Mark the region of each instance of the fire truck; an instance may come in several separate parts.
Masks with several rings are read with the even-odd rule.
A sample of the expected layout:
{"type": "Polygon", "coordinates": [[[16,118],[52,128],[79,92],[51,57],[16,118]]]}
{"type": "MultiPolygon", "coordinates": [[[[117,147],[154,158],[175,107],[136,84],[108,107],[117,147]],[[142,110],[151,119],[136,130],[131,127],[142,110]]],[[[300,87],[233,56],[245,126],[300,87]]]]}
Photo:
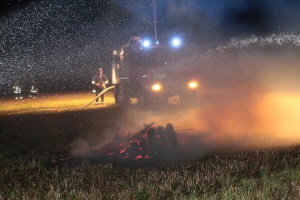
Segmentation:
{"type": "Polygon", "coordinates": [[[189,74],[185,71],[184,66],[178,66],[182,58],[182,53],[177,49],[173,49],[166,45],[157,45],[146,48],[143,45],[143,40],[139,37],[132,37],[127,44],[123,45],[119,50],[113,50],[112,71],[112,83],[115,87],[114,97],[117,104],[124,105],[128,105],[132,103],[132,99],[136,99],[138,104],[145,106],[156,104],[161,105],[167,105],[170,97],[178,96],[180,104],[188,104],[197,100],[197,94],[199,82],[192,74],[189,74]]]}

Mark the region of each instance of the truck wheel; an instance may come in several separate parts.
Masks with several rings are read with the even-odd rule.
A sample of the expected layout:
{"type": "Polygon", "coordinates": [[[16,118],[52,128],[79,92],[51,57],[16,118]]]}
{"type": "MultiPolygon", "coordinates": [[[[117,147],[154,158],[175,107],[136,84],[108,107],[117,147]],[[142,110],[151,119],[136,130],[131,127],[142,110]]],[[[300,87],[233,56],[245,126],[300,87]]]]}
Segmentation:
{"type": "Polygon", "coordinates": [[[148,107],[152,105],[153,104],[153,100],[149,95],[145,94],[140,94],[142,95],[139,95],[137,99],[138,99],[138,105],[144,107],[148,107]]]}
{"type": "Polygon", "coordinates": [[[180,96],[180,104],[185,105],[191,104],[192,103],[196,103],[197,101],[197,91],[190,91],[185,93],[181,95],[180,96]]]}
{"type": "Polygon", "coordinates": [[[127,105],[131,104],[130,103],[130,98],[128,94],[127,88],[123,85],[122,85],[120,86],[119,87],[117,93],[115,99],[116,97],[116,102],[120,105],[122,106],[127,105]]]}
{"type": "Polygon", "coordinates": [[[156,105],[157,104],[160,106],[167,106],[169,101],[169,97],[167,96],[160,96],[162,97],[157,97],[156,101],[156,105]]]}

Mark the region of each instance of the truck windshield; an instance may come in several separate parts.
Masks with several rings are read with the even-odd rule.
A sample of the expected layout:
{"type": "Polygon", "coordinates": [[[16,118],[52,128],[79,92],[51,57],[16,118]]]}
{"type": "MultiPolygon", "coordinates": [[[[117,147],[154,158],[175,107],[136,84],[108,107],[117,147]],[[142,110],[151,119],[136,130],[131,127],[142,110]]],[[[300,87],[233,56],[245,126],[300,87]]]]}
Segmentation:
{"type": "Polygon", "coordinates": [[[178,52],[173,51],[167,48],[159,47],[154,47],[154,48],[142,50],[141,56],[142,66],[146,68],[162,68],[170,66],[175,63],[178,59],[178,52]]]}

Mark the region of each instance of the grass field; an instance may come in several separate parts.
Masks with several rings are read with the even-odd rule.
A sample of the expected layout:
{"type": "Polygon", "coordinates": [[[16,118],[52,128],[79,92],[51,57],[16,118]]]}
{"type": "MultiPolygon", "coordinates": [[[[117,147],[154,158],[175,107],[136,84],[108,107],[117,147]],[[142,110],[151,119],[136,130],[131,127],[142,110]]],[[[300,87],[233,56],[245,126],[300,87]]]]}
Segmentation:
{"type": "Polygon", "coordinates": [[[242,150],[217,149],[214,153],[202,157],[196,160],[166,165],[159,164],[150,166],[126,166],[110,163],[96,163],[88,161],[82,161],[73,166],[52,165],[51,160],[57,152],[66,151],[74,147],[88,145],[93,146],[107,138],[107,134],[116,131],[118,122],[127,117],[124,109],[113,104],[112,93],[107,93],[106,106],[96,106],[92,104],[82,109],[77,108],[89,103],[94,97],[94,93],[82,92],[41,96],[36,99],[25,99],[21,100],[7,99],[1,101],[0,126],[0,199],[300,199],[300,145],[279,147],[242,150]]]}

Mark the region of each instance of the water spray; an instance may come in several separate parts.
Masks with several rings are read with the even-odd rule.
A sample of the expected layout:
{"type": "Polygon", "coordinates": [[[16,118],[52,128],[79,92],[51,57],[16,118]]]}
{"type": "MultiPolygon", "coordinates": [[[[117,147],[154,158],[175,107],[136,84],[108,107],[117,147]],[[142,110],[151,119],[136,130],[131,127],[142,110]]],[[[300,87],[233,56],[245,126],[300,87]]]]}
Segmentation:
{"type": "Polygon", "coordinates": [[[180,68],[181,67],[186,64],[190,62],[199,61],[209,60],[213,55],[220,53],[222,53],[229,50],[239,50],[247,48],[251,46],[258,46],[265,47],[275,45],[280,46],[284,44],[292,44],[299,48],[300,44],[300,35],[296,35],[291,33],[287,34],[274,34],[263,37],[256,36],[254,35],[248,38],[243,39],[241,38],[233,38],[228,42],[222,45],[220,45],[214,48],[211,48],[201,53],[197,51],[192,55],[184,59],[180,62],[177,63],[174,67],[180,68]]]}

